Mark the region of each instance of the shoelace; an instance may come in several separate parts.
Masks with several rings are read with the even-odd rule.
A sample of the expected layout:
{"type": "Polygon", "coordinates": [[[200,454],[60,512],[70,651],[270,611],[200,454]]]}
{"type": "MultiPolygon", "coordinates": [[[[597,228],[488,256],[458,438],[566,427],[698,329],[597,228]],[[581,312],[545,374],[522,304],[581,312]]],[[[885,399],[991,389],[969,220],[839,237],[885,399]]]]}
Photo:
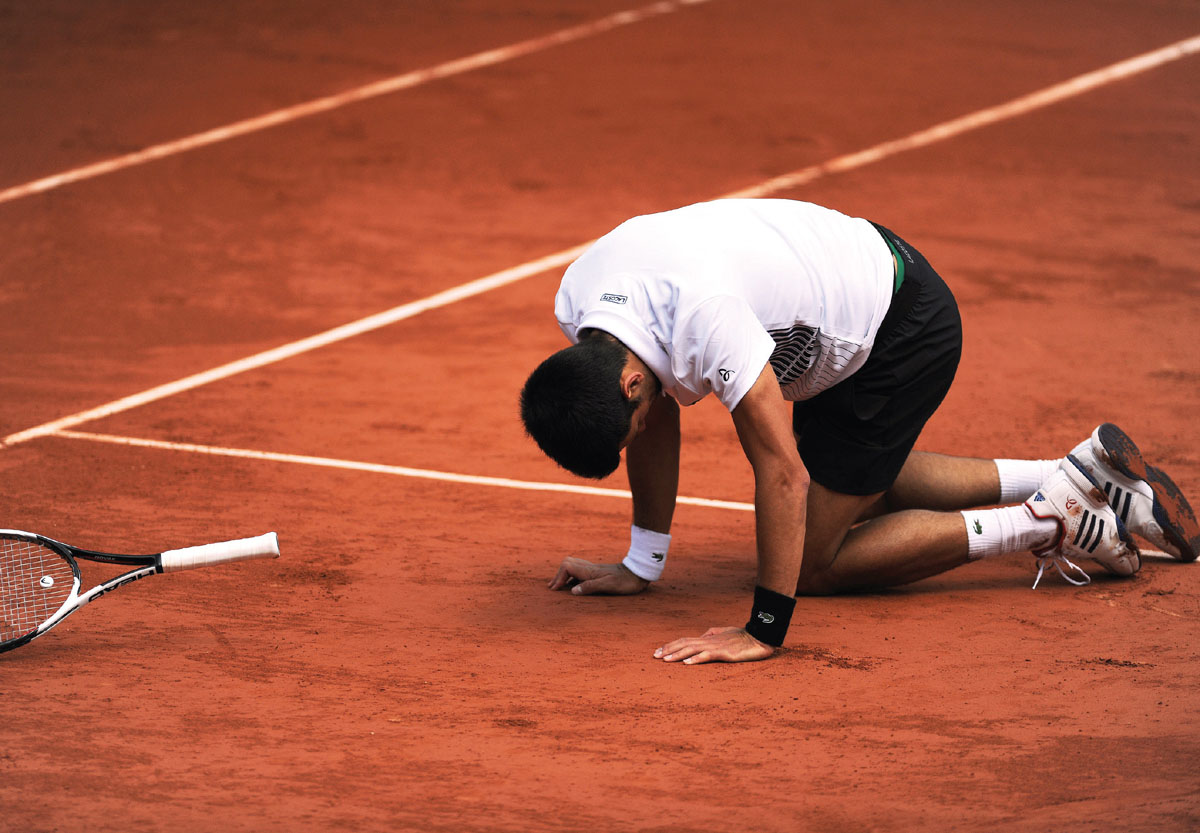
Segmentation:
{"type": "Polygon", "coordinates": [[[1048,562],[1054,567],[1065,580],[1074,585],[1079,586],[1090,584],[1091,580],[1090,575],[1068,559],[1065,555],[1057,554],[1038,557],[1038,571],[1033,585],[1033,589],[1037,588],[1048,562]],[[1063,563],[1083,577],[1082,581],[1074,579],[1063,570],[1063,563]]]}

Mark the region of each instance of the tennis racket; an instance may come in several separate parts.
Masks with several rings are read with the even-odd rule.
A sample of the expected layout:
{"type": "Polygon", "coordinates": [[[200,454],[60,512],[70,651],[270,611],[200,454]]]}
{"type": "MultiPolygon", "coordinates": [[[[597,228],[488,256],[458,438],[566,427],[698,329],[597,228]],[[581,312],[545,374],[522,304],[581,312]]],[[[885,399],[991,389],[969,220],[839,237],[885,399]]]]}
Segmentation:
{"type": "Polygon", "coordinates": [[[14,530],[0,529],[0,653],[19,647],[44,634],[87,603],[116,588],[153,574],[178,571],[255,558],[279,557],[276,533],[272,532],[256,537],[173,550],[151,555],[122,555],[85,550],[40,535],[14,530]],[[76,558],[136,568],[102,583],[80,594],[81,574],[76,558]]]}

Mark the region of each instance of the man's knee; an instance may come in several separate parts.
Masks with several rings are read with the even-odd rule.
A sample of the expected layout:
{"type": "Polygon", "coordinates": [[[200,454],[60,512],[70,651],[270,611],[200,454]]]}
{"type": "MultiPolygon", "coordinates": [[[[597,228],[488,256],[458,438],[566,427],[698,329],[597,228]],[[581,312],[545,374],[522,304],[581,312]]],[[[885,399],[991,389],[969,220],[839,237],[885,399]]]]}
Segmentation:
{"type": "Polygon", "coordinates": [[[798,596],[828,596],[849,590],[838,569],[838,556],[852,528],[863,519],[870,516],[883,506],[884,496],[880,494],[861,496],[838,493],[814,483],[810,486],[804,556],[796,590],[798,596]]]}
{"type": "Polygon", "coordinates": [[[838,551],[844,539],[844,534],[833,540],[827,540],[824,547],[813,546],[818,542],[811,540],[807,542],[801,570],[796,589],[796,596],[826,596],[836,594],[842,590],[836,567],[838,551]]]}
{"type": "Polygon", "coordinates": [[[838,580],[832,564],[823,567],[809,570],[803,570],[797,584],[796,591],[796,596],[826,596],[835,595],[843,591],[843,588],[838,580]]]}

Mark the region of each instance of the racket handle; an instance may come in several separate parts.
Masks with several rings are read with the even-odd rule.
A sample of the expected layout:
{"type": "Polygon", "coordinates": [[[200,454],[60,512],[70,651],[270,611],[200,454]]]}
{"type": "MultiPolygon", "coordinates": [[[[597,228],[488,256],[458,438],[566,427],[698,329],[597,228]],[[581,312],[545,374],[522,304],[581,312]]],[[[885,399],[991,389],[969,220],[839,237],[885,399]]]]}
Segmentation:
{"type": "Polygon", "coordinates": [[[271,532],[260,536],[242,539],[166,551],[160,555],[163,572],[171,572],[255,558],[278,557],[279,552],[276,532],[271,532]]]}

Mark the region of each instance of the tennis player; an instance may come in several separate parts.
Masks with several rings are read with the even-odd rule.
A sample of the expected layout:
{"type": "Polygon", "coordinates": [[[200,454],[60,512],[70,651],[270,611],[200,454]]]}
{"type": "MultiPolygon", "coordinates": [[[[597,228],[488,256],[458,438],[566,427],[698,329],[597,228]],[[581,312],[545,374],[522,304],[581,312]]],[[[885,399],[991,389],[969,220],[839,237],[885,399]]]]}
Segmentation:
{"type": "Polygon", "coordinates": [[[669,642],[654,652],[660,659],[690,663],[768,658],[784,641],[797,596],[907,584],[985,557],[1031,551],[1039,558],[1038,581],[1048,564],[1074,584],[1091,580],[1073,560],[1090,559],[1117,576],[1133,575],[1141,565],[1131,531],[1184,561],[1197,558],[1200,529],[1187,501],[1163,471],[1145,464],[1137,447],[1118,427],[1105,423],[1062,460],[984,460],[913,452],[915,440],[952,385],[963,339],[957,305],[947,286],[917,249],[884,227],[816,205],[789,200],[721,200],[631,219],[599,240],[566,270],[554,303],[557,321],[572,345],[550,357],[531,374],[520,395],[525,429],[551,458],[577,475],[601,479],[616,470],[624,448],[633,504],[630,550],[619,564],[566,557],[548,587],[580,594],[637,594],[661,576],[667,555],[678,481],[679,409],[714,394],[729,411],[755,479],[757,582],[748,622],[669,642]]]}

